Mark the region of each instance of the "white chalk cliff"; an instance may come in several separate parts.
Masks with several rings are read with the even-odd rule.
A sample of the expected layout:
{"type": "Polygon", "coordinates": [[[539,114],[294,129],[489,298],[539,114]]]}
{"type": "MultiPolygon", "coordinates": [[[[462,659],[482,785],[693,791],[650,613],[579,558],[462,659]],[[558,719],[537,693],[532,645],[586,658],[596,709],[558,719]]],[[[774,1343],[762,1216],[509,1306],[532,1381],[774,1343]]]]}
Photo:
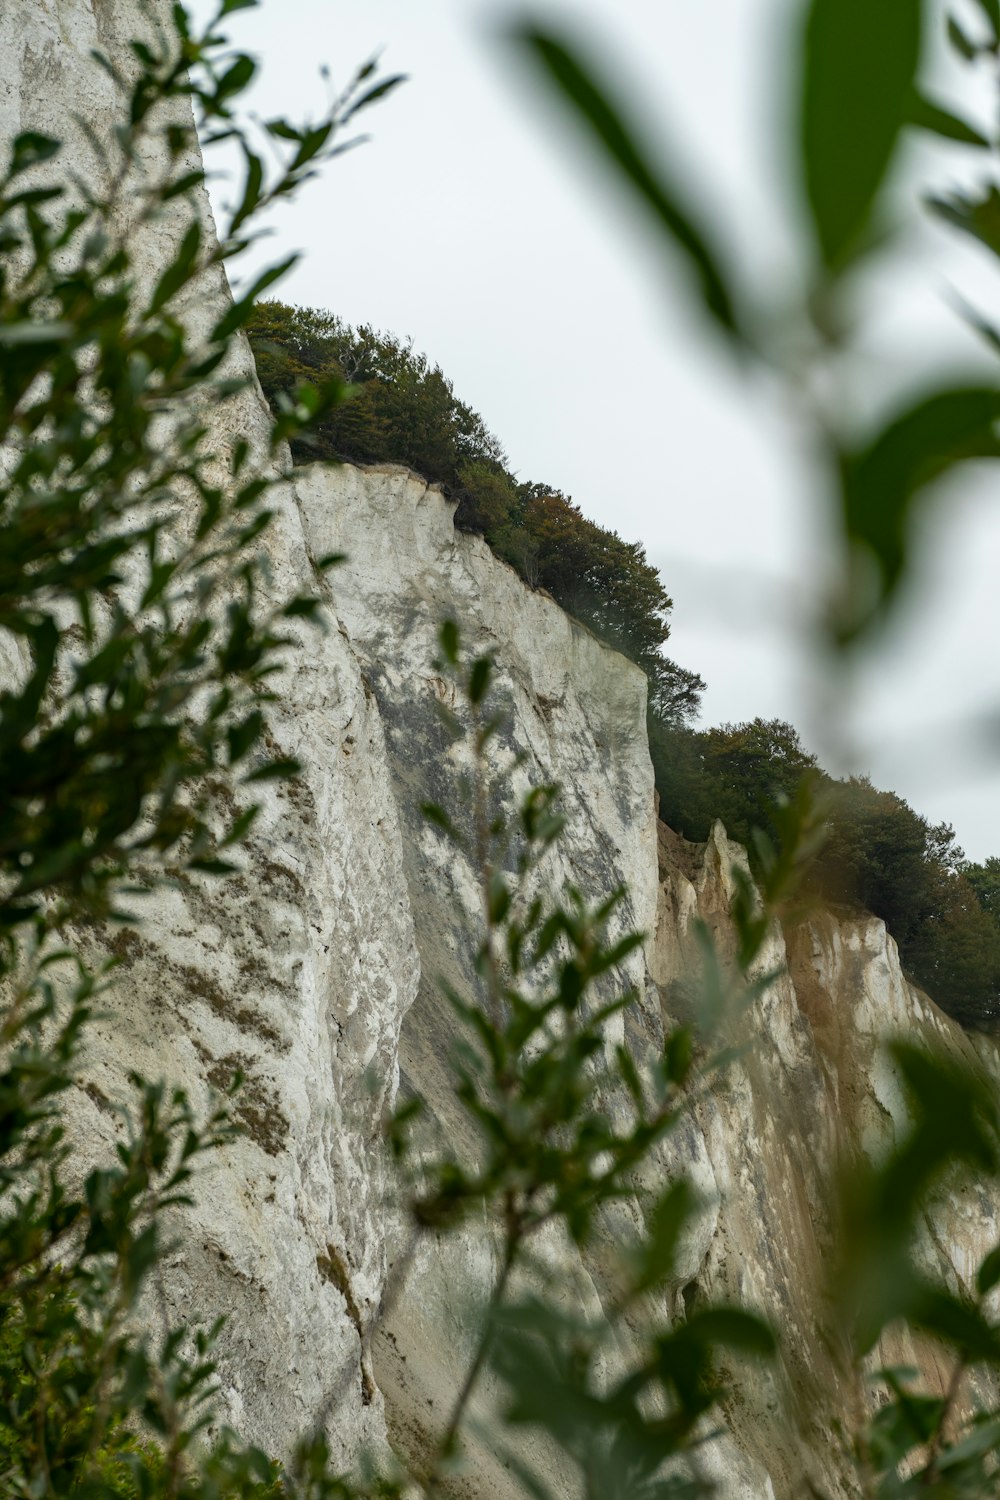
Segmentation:
{"type": "MultiPolygon", "coordinates": [[[[509,724],[499,754],[525,756],[525,777],[561,783],[569,827],[558,856],[563,874],[593,896],[628,885],[626,920],[650,934],[630,968],[641,994],[621,1033],[641,1061],[677,1015],[697,917],[731,947],[731,867],[745,858],[718,827],[707,847],[685,845],[656,824],[642,674],[524,583],[477,538],[455,532],[448,498],[402,467],[297,469],[285,487],[272,553],[275,590],[283,594],[315,579],[312,558],[343,549],[349,561],[329,576],[327,633],[306,633],[272,719],[275,743],[304,762],[303,775],[271,795],[239,876],[219,885],[189,878],[155,895],[143,925],[113,939],[123,960],[110,1019],[99,1023],[78,1108],[80,1131],[107,1144],[118,1126],[108,1102],[123,1094],[128,1068],[182,1082],[198,1100],[242,1068],[244,1138],[206,1170],[166,1273],[174,1313],[228,1318],[219,1349],[225,1414],[250,1439],[280,1454],[330,1400],[330,1431],[345,1462],[369,1442],[419,1454],[445,1408],[469,1331],[455,1285],[487,1285],[492,1254],[489,1230],[418,1244],[402,1290],[382,1309],[390,1263],[401,1255],[402,1231],[381,1144],[381,1123],[400,1083],[423,1094],[447,1131],[459,1130],[443,1081],[452,1025],[437,980],[468,977],[476,896],[471,869],[419,813],[425,799],[448,803],[454,774],[433,707],[447,689],[432,668],[436,630],[445,613],[456,617],[469,647],[494,651],[509,724]]],[[[690,1237],[667,1312],[677,1318],[704,1296],[733,1297],[768,1314],[783,1337],[777,1372],[741,1383],[725,1416],[729,1431],[704,1460],[732,1500],[798,1500],[807,1473],[844,1495],[831,1423],[844,1394],[821,1338],[816,1276],[825,1254],[837,1153],[878,1150],[906,1120],[899,1084],[880,1044],[885,1033],[930,1034],[970,1058],[975,1045],[906,981],[882,923],[822,915],[770,940],[761,964],[788,969],[753,1008],[753,1049],[723,1077],[649,1169],[654,1175],[691,1170],[709,1205],[690,1237]]],[[[5,0],[0,10],[0,138],[32,126],[68,138],[81,171],[92,167],[72,112],[109,131],[120,101],[88,53],[96,45],[120,60],[126,40],[146,26],[138,0],[5,0]]],[[[943,1199],[928,1235],[928,1250],[959,1285],[1000,1235],[1000,1205],[985,1197],[943,1199]]],[[[613,1253],[635,1210],[623,1206],[608,1216],[586,1265],[565,1250],[567,1287],[591,1306],[614,1277],[613,1253]]],[[[259,394],[217,411],[217,441],[265,440],[267,411],[259,394]]],[[[469,1495],[513,1495],[506,1472],[485,1454],[469,1495]]],[[[151,276],[184,226],[172,224],[143,246],[151,276]]],[[[93,932],[83,938],[95,958],[111,940],[93,932]]],[[[205,289],[206,304],[228,294],[221,281],[205,289]]]]}

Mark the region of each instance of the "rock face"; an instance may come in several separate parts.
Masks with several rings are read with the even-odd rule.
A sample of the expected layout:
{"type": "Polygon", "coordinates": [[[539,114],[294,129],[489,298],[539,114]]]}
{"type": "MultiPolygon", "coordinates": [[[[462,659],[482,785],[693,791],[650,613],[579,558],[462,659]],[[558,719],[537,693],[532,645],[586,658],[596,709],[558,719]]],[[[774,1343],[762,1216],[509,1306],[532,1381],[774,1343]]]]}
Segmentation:
{"type": "MultiPolygon", "coordinates": [[[[171,1316],[228,1319],[220,1347],[223,1401],[228,1415],[250,1440],[279,1452],[333,1399],[338,1418],[331,1432],[345,1457],[385,1439],[382,1402],[371,1374],[367,1325],[386,1275],[380,1134],[382,1116],[395,1091],[399,1026],[416,990],[418,962],[381,720],[349,642],[335,623],[325,636],[305,634],[270,729],[276,745],[308,766],[305,775],[269,797],[242,875],[224,887],[187,879],[157,893],[139,930],[119,930],[112,947],[123,961],[114,1021],[97,1025],[79,1105],[79,1137],[107,1147],[120,1126],[110,1104],[125,1096],[129,1069],[181,1083],[201,1105],[239,1069],[247,1078],[238,1109],[248,1134],[207,1173],[165,1283],[171,1316]]],[[[14,0],[0,7],[0,140],[32,127],[63,138],[73,169],[96,178],[101,169],[73,115],[107,140],[124,107],[108,75],[89,56],[96,47],[128,75],[128,39],[149,34],[149,9],[169,9],[98,0],[14,0]]],[[[286,487],[268,546],[277,597],[317,585],[294,494],[286,487]]],[[[212,438],[223,455],[238,436],[264,451],[269,418],[260,392],[251,391],[212,412],[212,438]]],[[[137,281],[152,286],[186,226],[180,210],[157,219],[136,246],[137,281]]],[[[205,281],[185,313],[193,331],[215,320],[230,294],[221,270],[205,281]]],[[[88,931],[79,938],[85,956],[100,959],[108,938],[88,931]]],[[[124,229],[131,209],[127,194],[118,213],[124,229]]],[[[200,213],[211,227],[207,198],[200,213]]]]}
{"type": "MultiPolygon", "coordinates": [[[[456,533],[447,497],[403,468],[298,469],[286,487],[272,548],[275,588],[285,594],[313,576],[312,557],[342,549],[350,560],[332,575],[326,636],[305,635],[273,717],[275,743],[304,762],[304,775],[271,797],[240,876],[219,887],[188,879],[155,895],[142,927],[113,939],[123,963],[113,1018],[99,1026],[78,1108],[80,1134],[106,1145],[118,1127],[108,1102],[122,1095],[128,1068],[169,1076],[202,1100],[239,1067],[248,1079],[239,1107],[248,1134],[205,1175],[165,1283],[174,1314],[228,1317],[220,1354],[226,1414],[250,1439],[279,1452],[326,1407],[344,1459],[387,1438],[418,1455],[440,1419],[471,1333],[457,1285],[482,1293],[493,1268],[489,1226],[444,1244],[423,1240],[387,1299],[391,1262],[403,1260],[404,1235],[383,1161],[379,1126],[399,1083],[426,1096],[443,1131],[461,1129],[443,1079],[452,1026],[437,980],[467,985],[478,902],[472,869],[419,815],[422,801],[453,802],[456,772],[434,710],[449,689],[433,668],[435,630],[444,614],[456,617],[469,648],[493,651],[509,721],[497,757],[524,757],[518,777],[561,782],[568,827],[553,874],[595,896],[628,885],[624,920],[649,934],[629,967],[640,994],[620,1033],[641,1063],[680,1012],[697,919],[709,924],[723,953],[732,949],[732,868],[746,859],[718,827],[706,847],[687,846],[656,823],[642,675],[495,559],[481,540],[456,533]]],[[[786,969],[746,1018],[753,1043],[650,1166],[653,1177],[690,1170],[706,1200],[666,1310],[675,1319],[710,1294],[759,1307],[780,1329],[785,1357],[777,1372],[740,1383],[726,1416],[730,1434],[706,1452],[705,1465],[733,1500],[798,1500],[808,1474],[833,1496],[850,1493],[832,1437],[832,1418],[849,1400],[823,1343],[815,1287],[827,1242],[833,1175],[841,1151],[878,1151],[906,1121],[900,1087],[880,1042],[887,1032],[932,1036],[958,1055],[976,1057],[972,1042],[906,982],[881,922],[821,914],[787,934],[772,932],[761,966],[786,969]]],[[[87,59],[93,45],[120,57],[126,38],[144,29],[139,4],[84,0],[7,0],[0,13],[0,136],[31,126],[66,135],[82,171],[90,166],[71,111],[107,131],[119,104],[109,79],[87,59]]],[[[986,1198],[943,1200],[927,1243],[957,1285],[1000,1234],[999,1206],[986,1198]]],[[[570,1295],[593,1307],[613,1280],[615,1247],[636,1223],[625,1205],[607,1219],[586,1265],[556,1243],[570,1295]]],[[[268,417],[257,395],[219,409],[214,433],[222,449],[239,434],[262,446],[268,417]]],[[[485,1453],[474,1495],[513,1495],[507,1473],[485,1453]]],[[[182,226],[168,223],[147,250],[151,274],[182,226]]],[[[190,316],[205,316],[227,289],[216,281],[190,316]]],[[[80,939],[96,957],[112,940],[91,932],[80,939]]]]}

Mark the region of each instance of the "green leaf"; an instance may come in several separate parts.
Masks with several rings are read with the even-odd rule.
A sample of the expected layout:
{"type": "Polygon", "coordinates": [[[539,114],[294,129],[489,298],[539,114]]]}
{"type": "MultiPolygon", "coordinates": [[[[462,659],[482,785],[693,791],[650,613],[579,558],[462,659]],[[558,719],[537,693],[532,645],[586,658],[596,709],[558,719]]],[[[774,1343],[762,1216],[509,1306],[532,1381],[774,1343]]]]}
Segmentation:
{"type": "Polygon", "coordinates": [[[1000,45],[1000,0],[974,0],[989,25],[994,45],[1000,45]]]}
{"type": "Polygon", "coordinates": [[[980,1296],[984,1296],[1000,1283],[1000,1245],[991,1251],[980,1264],[976,1279],[977,1289],[980,1296]]]}
{"type": "Polygon", "coordinates": [[[1000,1334],[983,1316],[978,1310],[965,1304],[943,1288],[928,1287],[921,1298],[914,1319],[924,1329],[952,1346],[969,1362],[985,1362],[1000,1365],[1000,1334]]]}
{"type": "Polygon", "coordinates": [[[452,821],[445,811],[437,804],[430,802],[423,802],[421,806],[421,812],[425,818],[439,828],[455,841],[460,839],[452,821]]]}
{"type": "Polygon", "coordinates": [[[853,616],[844,621],[843,637],[850,640],[888,606],[901,580],[907,556],[911,511],[914,500],[928,484],[961,462],[972,459],[1000,456],[997,424],[1000,420],[1000,390],[991,387],[947,389],[919,400],[888,423],[866,450],[844,458],[842,491],[845,533],[851,541],[864,547],[877,564],[878,576],[874,598],[854,601],[853,616]]]}
{"type": "Polygon", "coordinates": [[[633,1287],[635,1292],[647,1291],[659,1285],[673,1275],[678,1247],[700,1200],[689,1182],[683,1178],[670,1186],[656,1204],[651,1216],[637,1257],[633,1287]]]}
{"type": "Polygon", "coordinates": [[[283,277],[298,260],[298,253],[291,255],[281,262],[272,266],[258,276],[247,293],[237,301],[233,305],[213,329],[210,336],[213,342],[221,342],[227,340],[246,323],[254,305],[261,293],[268,287],[283,277]]]}
{"type": "Polygon", "coordinates": [[[199,169],[191,171],[182,175],[173,182],[163,193],[163,201],[167,202],[190,192],[204,183],[205,179],[205,172],[199,169]]]}
{"type": "Polygon", "coordinates": [[[914,91],[907,123],[935,134],[943,138],[984,149],[991,149],[991,142],[973,126],[950,111],[935,103],[919,91],[914,91]]]}
{"type": "Polygon", "coordinates": [[[402,83],[407,81],[406,75],[401,74],[392,76],[374,85],[353,102],[342,118],[342,124],[346,123],[356,114],[380,99],[385,97],[402,83]]]}
{"type": "Polygon", "coordinates": [[[244,809],[234,820],[227,833],[220,843],[220,847],[224,848],[243,842],[250,830],[260,811],[259,805],[255,804],[244,809]]]}
{"type": "Polygon", "coordinates": [[[187,862],[187,868],[208,874],[223,876],[239,871],[239,866],[217,858],[206,858],[193,858],[187,862]]]}
{"type": "Polygon", "coordinates": [[[240,723],[230,726],[227,733],[229,764],[233,765],[243,758],[260,737],[264,724],[263,716],[259,710],[254,710],[240,723]]]}
{"type": "Polygon", "coordinates": [[[8,177],[12,178],[39,164],[52,159],[60,151],[62,143],[57,139],[35,131],[26,131],[15,137],[12,147],[8,177]]]}
{"type": "Polygon", "coordinates": [[[953,17],[949,17],[947,24],[947,32],[949,40],[954,48],[965,61],[970,62],[974,61],[978,54],[979,49],[953,17]]]}
{"type": "Polygon", "coordinates": [[[776,1341],[773,1331],[762,1319],[739,1308],[720,1306],[697,1312],[687,1321],[685,1328],[707,1342],[761,1357],[771,1357],[776,1351],[776,1341]]]}
{"type": "Polygon", "coordinates": [[[708,234],[698,226],[677,185],[668,181],[661,167],[654,167],[606,87],[566,41],[528,23],[514,31],[514,40],[533,54],[555,86],[589,128],[620,175],[636,191],[668,238],[683,251],[697,275],[704,304],[714,320],[731,336],[743,342],[745,337],[718,256],[710,246],[708,234]]]}
{"type": "Polygon", "coordinates": [[[147,316],[151,316],[161,310],[191,279],[201,245],[201,224],[196,220],[188,228],[173,260],[161,276],[147,309],[147,316]]]}
{"type": "Polygon", "coordinates": [[[802,65],[801,142],[804,187],[823,263],[833,273],[843,269],[859,245],[910,110],[921,47],[923,0],[811,0],[805,32],[802,65]]]}
{"type": "Polygon", "coordinates": [[[495,925],[503,922],[511,906],[511,893],[504,874],[501,870],[494,870],[490,876],[488,898],[489,918],[495,925]]]}
{"type": "Polygon", "coordinates": [[[281,612],[283,618],[302,618],[313,620],[321,607],[322,601],[315,597],[302,595],[295,598],[285,605],[281,612]]]}
{"type": "Polygon", "coordinates": [[[681,1088],[684,1084],[690,1072],[693,1060],[693,1036],[689,1027],[681,1027],[671,1033],[665,1044],[664,1060],[667,1079],[681,1088]]]}
{"type": "Polygon", "coordinates": [[[971,1458],[977,1458],[1000,1448],[1000,1418],[995,1417],[990,1420],[981,1420],[963,1439],[949,1446],[937,1458],[936,1467],[939,1472],[945,1473],[966,1463],[971,1458]]]}
{"type": "Polygon", "coordinates": [[[992,183],[983,196],[977,199],[958,193],[950,197],[928,198],[927,204],[931,211],[955,227],[977,239],[1000,258],[1000,192],[992,183]]]}
{"type": "Polygon", "coordinates": [[[282,118],[275,118],[265,123],[265,131],[274,138],[297,142],[301,137],[301,131],[294,127],[286,120],[282,118]]]}
{"type": "Polygon", "coordinates": [[[229,225],[228,236],[232,238],[245,221],[253,214],[259,205],[264,176],[262,159],[247,148],[245,152],[246,172],[242,199],[229,225]]]}
{"type": "Polygon", "coordinates": [[[489,688],[493,669],[491,657],[485,656],[476,659],[471,666],[468,685],[468,698],[473,705],[481,703],[489,688]]]}
{"type": "Polygon", "coordinates": [[[253,58],[246,54],[238,55],[231,65],[219,79],[216,86],[216,99],[222,99],[241,93],[248,87],[256,72],[257,66],[253,58]]]}
{"type": "Polygon", "coordinates": [[[460,641],[458,625],[455,620],[449,618],[442,623],[439,633],[439,644],[445,660],[452,666],[457,665],[460,641]]]}
{"type": "Polygon", "coordinates": [[[293,757],[281,757],[272,760],[243,778],[243,784],[247,784],[269,780],[279,779],[284,780],[299,774],[302,768],[301,763],[293,757]]]}

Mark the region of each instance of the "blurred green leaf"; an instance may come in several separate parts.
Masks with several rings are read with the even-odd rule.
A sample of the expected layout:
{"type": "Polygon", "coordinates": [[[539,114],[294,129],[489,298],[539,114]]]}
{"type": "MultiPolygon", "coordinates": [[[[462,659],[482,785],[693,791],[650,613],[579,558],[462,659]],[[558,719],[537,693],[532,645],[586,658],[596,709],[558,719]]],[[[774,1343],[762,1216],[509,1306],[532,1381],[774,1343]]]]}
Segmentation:
{"type": "Polygon", "coordinates": [[[1000,0],[974,0],[987,22],[990,28],[993,45],[1000,45],[1000,0]]]}
{"type": "Polygon", "coordinates": [[[645,1292],[669,1279],[674,1271],[677,1249],[682,1236],[700,1203],[690,1183],[684,1178],[669,1186],[656,1203],[647,1219],[646,1233],[635,1261],[633,1287],[636,1292],[645,1292]]]}
{"type": "Polygon", "coordinates": [[[458,625],[454,619],[448,618],[442,622],[439,633],[439,642],[445,661],[452,666],[457,666],[460,640],[458,625]]]}
{"type": "Polygon", "coordinates": [[[491,657],[485,656],[475,659],[470,669],[468,687],[468,695],[470,703],[474,705],[480,704],[489,688],[493,672],[493,663],[491,657]]]}
{"type": "Polygon", "coordinates": [[[925,1287],[914,1311],[914,1321],[927,1332],[954,1348],[963,1361],[969,1364],[984,1362],[1000,1365],[1000,1331],[990,1324],[980,1311],[945,1289],[935,1286],[925,1287]]]}
{"type": "Polygon", "coordinates": [[[805,29],[802,68],[801,141],[804,188],[823,262],[829,272],[842,271],[857,251],[910,110],[921,47],[923,0],[811,0],[805,29]]]}
{"type": "Polygon", "coordinates": [[[567,40],[529,22],[514,29],[515,40],[535,57],[555,86],[589,128],[621,176],[634,189],[671,241],[683,251],[697,275],[705,308],[728,336],[744,342],[745,335],[717,253],[711,248],[708,233],[697,225],[695,216],[684,203],[684,195],[659,166],[654,166],[606,85],[567,40]]]}
{"type": "Polygon", "coordinates": [[[961,462],[1000,455],[997,425],[1000,420],[1000,390],[986,386],[948,389],[921,398],[891,420],[866,448],[844,458],[842,469],[843,519],[847,539],[863,547],[877,564],[878,576],[873,598],[852,601],[852,612],[842,624],[842,639],[849,640],[861,633],[890,604],[902,578],[907,559],[913,503],[926,487],[961,462]]]}
{"type": "Polygon", "coordinates": [[[243,784],[247,784],[270,780],[286,780],[299,774],[302,769],[301,763],[294,757],[276,757],[243,778],[243,784]]]}
{"type": "Polygon", "coordinates": [[[949,197],[931,197],[926,201],[931,211],[950,224],[977,239],[995,254],[1000,257],[1000,192],[995,185],[990,184],[980,197],[972,197],[966,194],[956,193],[949,197]]]}
{"type": "Polygon", "coordinates": [[[949,110],[933,101],[920,91],[915,91],[911,101],[907,123],[926,130],[943,138],[985,149],[991,149],[991,142],[975,127],[949,110]]]}
{"type": "Polygon", "coordinates": [[[977,1273],[977,1289],[980,1295],[984,1296],[1000,1283],[1000,1247],[997,1247],[988,1254],[981,1263],[977,1273]]]}

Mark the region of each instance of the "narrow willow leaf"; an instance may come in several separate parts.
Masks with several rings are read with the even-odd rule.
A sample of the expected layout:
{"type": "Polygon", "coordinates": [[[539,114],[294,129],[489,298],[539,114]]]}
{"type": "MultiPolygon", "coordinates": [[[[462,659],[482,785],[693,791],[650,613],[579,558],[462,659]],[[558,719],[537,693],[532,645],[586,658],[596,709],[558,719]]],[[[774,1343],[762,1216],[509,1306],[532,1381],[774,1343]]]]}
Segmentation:
{"type": "Polygon", "coordinates": [[[653,165],[608,89],[567,42],[529,23],[515,30],[514,40],[534,55],[558,90],[586,124],[620,174],[639,195],[669,239],[683,251],[697,274],[706,310],[728,335],[743,341],[744,336],[731,293],[717,255],[710,246],[707,233],[697,225],[676,184],[668,181],[661,167],[653,165]]]}
{"type": "Polygon", "coordinates": [[[940,106],[917,90],[911,101],[908,123],[950,140],[985,149],[991,149],[991,143],[979,130],[950,111],[940,106]]]}
{"type": "Polygon", "coordinates": [[[352,117],[378,100],[385,97],[408,79],[406,75],[400,74],[389,77],[372,86],[355,101],[351,105],[344,115],[341,124],[346,124],[352,117]]]}
{"type": "Polygon", "coordinates": [[[989,24],[994,45],[1000,44],[1000,0],[973,0],[989,24]]]}
{"type": "Polygon", "coordinates": [[[950,224],[977,239],[1000,258],[1000,191],[992,184],[982,198],[975,199],[959,194],[946,198],[931,198],[927,200],[928,206],[932,212],[950,224]]]}
{"type": "Polygon", "coordinates": [[[811,0],[805,32],[802,65],[801,144],[804,188],[824,266],[834,273],[844,267],[857,249],[910,110],[920,52],[923,8],[920,0],[811,0]]]}
{"type": "Polygon", "coordinates": [[[922,398],[892,420],[863,452],[846,458],[843,465],[843,506],[846,537],[864,547],[875,560],[879,575],[877,594],[861,615],[844,631],[845,639],[857,634],[888,605],[902,577],[907,557],[911,508],[916,497],[930,483],[962,461],[1000,456],[997,425],[1000,420],[1000,390],[991,387],[950,389],[922,398]]]}
{"type": "Polygon", "coordinates": [[[174,259],[160,277],[146,311],[150,317],[161,310],[192,278],[202,241],[201,225],[195,220],[185,233],[174,259]]]}
{"type": "Polygon", "coordinates": [[[977,1289],[980,1295],[984,1296],[1000,1283],[1000,1246],[989,1253],[981,1263],[977,1273],[977,1289]]]}

